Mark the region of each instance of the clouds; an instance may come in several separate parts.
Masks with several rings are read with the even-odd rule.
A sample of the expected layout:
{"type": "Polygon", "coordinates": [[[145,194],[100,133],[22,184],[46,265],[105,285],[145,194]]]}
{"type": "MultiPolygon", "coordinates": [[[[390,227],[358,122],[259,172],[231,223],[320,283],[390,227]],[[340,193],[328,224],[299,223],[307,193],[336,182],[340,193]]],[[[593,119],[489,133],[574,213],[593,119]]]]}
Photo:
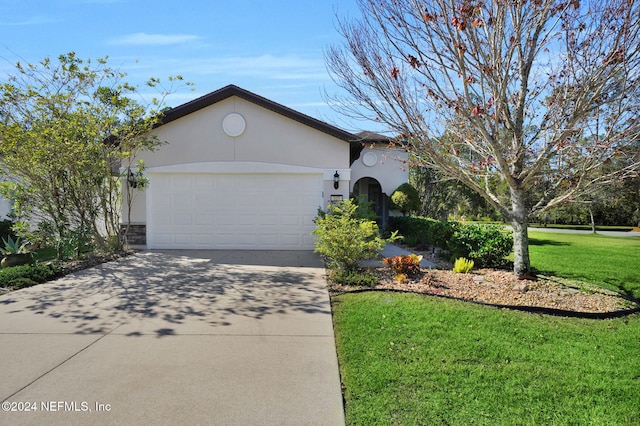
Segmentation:
{"type": "Polygon", "coordinates": [[[122,36],[109,40],[107,44],[114,45],[137,46],[163,46],[183,44],[200,40],[200,37],[196,35],[186,34],[150,34],[141,32],[131,34],[122,36]]]}
{"type": "Polygon", "coordinates": [[[11,26],[16,27],[27,26],[31,26],[59,22],[59,20],[53,18],[41,16],[34,16],[27,18],[18,20],[10,21],[0,20],[0,26],[11,26]]]}

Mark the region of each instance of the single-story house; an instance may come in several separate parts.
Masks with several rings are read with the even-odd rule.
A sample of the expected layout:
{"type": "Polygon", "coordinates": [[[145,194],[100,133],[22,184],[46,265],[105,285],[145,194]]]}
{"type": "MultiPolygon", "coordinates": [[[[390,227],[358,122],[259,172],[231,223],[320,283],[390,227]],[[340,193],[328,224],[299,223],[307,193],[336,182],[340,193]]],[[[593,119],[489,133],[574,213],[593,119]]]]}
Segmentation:
{"type": "MultiPolygon", "coordinates": [[[[312,249],[314,222],[319,208],[325,209],[331,202],[361,194],[374,203],[376,211],[384,222],[388,214],[387,196],[408,179],[407,152],[389,145],[389,140],[379,135],[368,133],[355,135],[233,85],[230,85],[167,111],[162,122],[152,132],[163,144],[155,152],[143,152],[138,157],[144,161],[148,185],[141,189],[128,186],[128,190],[137,192],[131,209],[130,245],[155,249],[312,249]]],[[[125,205],[122,218],[129,217],[125,205]]]]}

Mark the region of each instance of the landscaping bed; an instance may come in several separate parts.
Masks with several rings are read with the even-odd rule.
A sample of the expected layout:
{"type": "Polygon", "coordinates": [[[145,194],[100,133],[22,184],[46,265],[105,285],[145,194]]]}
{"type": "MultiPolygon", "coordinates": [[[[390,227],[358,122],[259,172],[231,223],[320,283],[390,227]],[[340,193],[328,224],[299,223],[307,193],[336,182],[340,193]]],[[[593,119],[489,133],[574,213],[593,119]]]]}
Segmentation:
{"type": "Polygon", "coordinates": [[[638,304],[615,292],[575,281],[568,281],[560,278],[539,276],[537,280],[520,280],[511,272],[492,269],[482,269],[466,274],[461,274],[448,270],[426,270],[403,281],[395,280],[392,272],[384,267],[372,270],[379,278],[378,284],[372,287],[363,287],[343,286],[333,283],[329,284],[332,294],[365,290],[391,290],[450,297],[470,301],[495,305],[542,308],[557,310],[591,313],[609,313],[637,308],[638,304]]]}
{"type": "Polygon", "coordinates": [[[77,271],[85,269],[129,255],[134,252],[112,252],[110,253],[94,253],[86,254],[83,258],[79,259],[56,262],[52,261],[46,262],[41,262],[35,265],[24,265],[4,269],[0,269],[0,295],[8,292],[13,291],[43,283],[77,271]]]}
{"type": "Polygon", "coordinates": [[[640,308],[638,301],[628,298],[620,293],[597,286],[570,279],[540,275],[534,280],[521,280],[511,271],[499,269],[483,268],[465,274],[452,272],[451,265],[435,258],[429,260],[436,261],[441,269],[423,269],[417,274],[409,275],[403,280],[397,280],[395,274],[391,269],[382,267],[368,269],[379,278],[375,286],[347,286],[338,284],[329,279],[329,289],[333,295],[347,292],[380,290],[409,292],[453,298],[485,304],[509,307],[532,308],[531,310],[557,314],[568,313],[607,314],[627,312],[640,308]]]}

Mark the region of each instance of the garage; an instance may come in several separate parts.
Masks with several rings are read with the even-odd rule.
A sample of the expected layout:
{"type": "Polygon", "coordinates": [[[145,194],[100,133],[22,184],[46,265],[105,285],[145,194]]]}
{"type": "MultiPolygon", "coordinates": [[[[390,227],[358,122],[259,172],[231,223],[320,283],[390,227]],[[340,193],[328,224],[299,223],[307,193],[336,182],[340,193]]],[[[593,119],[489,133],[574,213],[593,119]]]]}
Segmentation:
{"type": "Polygon", "coordinates": [[[240,174],[228,173],[223,174],[209,173],[151,173],[147,197],[147,247],[154,249],[268,249],[290,250],[313,249],[313,238],[310,234],[313,230],[318,208],[322,205],[323,174],[271,173],[240,174]]]}
{"type": "Polygon", "coordinates": [[[310,234],[315,228],[314,220],[320,207],[325,209],[329,203],[349,196],[351,142],[354,135],[235,86],[231,85],[164,112],[162,119],[148,135],[159,143],[153,149],[140,151],[135,161],[145,178],[143,185],[122,182],[126,195],[123,204],[122,217],[128,245],[135,249],[313,250],[315,238],[310,234]]]}

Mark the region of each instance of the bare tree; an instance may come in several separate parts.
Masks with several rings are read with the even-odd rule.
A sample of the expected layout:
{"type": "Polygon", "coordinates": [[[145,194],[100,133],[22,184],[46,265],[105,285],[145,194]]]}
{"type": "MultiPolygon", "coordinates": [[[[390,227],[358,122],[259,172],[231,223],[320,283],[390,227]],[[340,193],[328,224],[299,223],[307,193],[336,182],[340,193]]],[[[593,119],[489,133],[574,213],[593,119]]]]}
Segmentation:
{"type": "Polygon", "coordinates": [[[515,274],[530,273],[527,226],[530,216],[621,179],[637,176],[640,161],[638,151],[627,149],[638,141],[640,24],[638,5],[632,0],[533,0],[358,0],[362,15],[358,20],[339,19],[339,28],[345,44],[328,48],[325,61],[345,95],[334,95],[331,100],[338,110],[353,117],[379,120],[420,156],[422,163],[460,181],[483,196],[512,223],[514,231],[515,274]],[[622,157],[621,167],[611,169],[602,166],[622,157]]]}

